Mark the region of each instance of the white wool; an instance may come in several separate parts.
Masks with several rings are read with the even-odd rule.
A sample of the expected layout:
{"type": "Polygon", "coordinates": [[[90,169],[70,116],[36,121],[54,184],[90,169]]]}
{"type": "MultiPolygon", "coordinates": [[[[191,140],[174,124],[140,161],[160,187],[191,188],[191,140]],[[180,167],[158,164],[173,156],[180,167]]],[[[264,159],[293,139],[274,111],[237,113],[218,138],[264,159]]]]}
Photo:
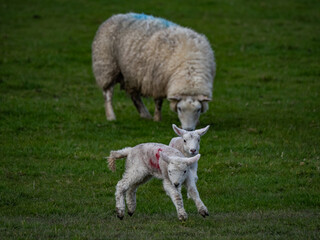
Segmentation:
{"type": "Polygon", "coordinates": [[[118,183],[116,189],[116,207],[117,215],[121,220],[124,216],[125,208],[125,197],[129,215],[133,214],[136,208],[136,191],[139,185],[140,185],[155,177],[163,180],[163,187],[172,200],[177,210],[178,218],[181,220],[187,220],[187,214],[183,206],[181,191],[181,185],[185,184],[192,199],[194,200],[200,214],[204,217],[208,215],[208,210],[200,199],[199,194],[193,180],[193,177],[189,174],[190,170],[190,166],[199,160],[200,154],[190,158],[185,158],[181,152],[175,149],[165,145],[156,143],[144,143],[131,148],[126,148],[116,151],[111,151],[108,158],[110,170],[115,170],[114,165],[114,161],[117,159],[126,157],[126,168],[122,178],[118,183]]]}
{"type": "MultiPolygon", "coordinates": [[[[112,16],[99,27],[92,45],[92,51],[93,71],[98,85],[104,90],[108,89],[118,82],[130,94],[138,93],[143,96],[159,99],[191,96],[196,98],[200,97],[208,99],[212,98],[213,81],[216,69],[213,52],[207,39],[204,35],[197,33],[191,29],[182,27],[163,19],[141,14],[128,13],[130,14],[120,14],[112,16]]],[[[116,118],[112,115],[112,119],[116,118]]]]}

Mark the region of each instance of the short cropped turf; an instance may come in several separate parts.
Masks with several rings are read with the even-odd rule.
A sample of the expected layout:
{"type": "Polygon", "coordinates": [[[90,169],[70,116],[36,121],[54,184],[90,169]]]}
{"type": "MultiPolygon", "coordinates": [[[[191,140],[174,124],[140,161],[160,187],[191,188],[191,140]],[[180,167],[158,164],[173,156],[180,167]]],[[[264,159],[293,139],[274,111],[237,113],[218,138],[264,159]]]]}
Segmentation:
{"type": "MultiPolygon", "coordinates": [[[[269,1],[237,0],[134,1],[114,0],[107,1],[63,0],[1,0],[0,6],[0,239],[320,239],[320,233],[320,14],[320,2],[313,0],[300,1],[296,0],[269,1]],[[169,143],[174,134],[170,125],[179,123],[177,115],[170,111],[168,101],[164,102],[162,123],[141,119],[127,94],[117,87],[114,96],[114,107],[118,121],[106,122],[101,91],[96,85],[91,68],[91,44],[98,26],[115,13],[137,12],[162,17],[205,34],[214,49],[217,65],[213,96],[208,112],[202,115],[198,127],[211,126],[207,134],[202,137],[197,183],[201,198],[208,208],[210,216],[204,219],[198,214],[194,204],[183,189],[185,207],[189,217],[185,223],[179,221],[173,204],[164,191],[160,180],[154,179],[139,188],[137,194],[137,209],[134,215],[121,221],[116,217],[114,192],[124,170],[124,160],[117,161],[117,171],[113,173],[107,167],[106,158],[110,151],[145,142],[169,143]]],[[[144,101],[152,114],[154,106],[152,99],[145,98],[144,101]]]]}

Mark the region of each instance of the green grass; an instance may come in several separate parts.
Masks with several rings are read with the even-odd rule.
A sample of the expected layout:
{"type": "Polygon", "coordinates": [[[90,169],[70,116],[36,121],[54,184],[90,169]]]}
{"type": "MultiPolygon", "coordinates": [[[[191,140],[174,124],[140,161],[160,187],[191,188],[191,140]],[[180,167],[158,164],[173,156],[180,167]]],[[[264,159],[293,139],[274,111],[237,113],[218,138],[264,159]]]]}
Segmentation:
{"type": "MultiPolygon", "coordinates": [[[[39,1],[1,0],[0,6],[0,239],[320,239],[320,62],[320,1],[274,1],[177,1],[81,1],[69,0],[39,1]],[[211,215],[204,220],[197,212],[193,202],[187,199],[183,189],[185,205],[189,218],[187,222],[179,223],[173,204],[165,194],[160,180],[153,180],[138,189],[136,214],[121,221],[116,218],[114,193],[116,184],[124,171],[124,161],[118,161],[115,174],[108,170],[105,158],[111,150],[146,142],[168,143],[174,135],[170,125],[179,123],[176,114],[170,111],[168,102],[164,102],[163,121],[159,123],[140,119],[129,97],[117,87],[114,99],[114,106],[118,121],[109,123],[105,119],[102,95],[94,80],[91,69],[91,43],[99,24],[114,13],[141,12],[165,18],[205,34],[211,42],[216,55],[217,67],[213,98],[209,111],[201,116],[199,128],[211,124],[209,132],[202,138],[198,188],[202,199],[208,208],[211,215]]],[[[153,100],[145,99],[147,107],[153,112],[153,100]]]]}

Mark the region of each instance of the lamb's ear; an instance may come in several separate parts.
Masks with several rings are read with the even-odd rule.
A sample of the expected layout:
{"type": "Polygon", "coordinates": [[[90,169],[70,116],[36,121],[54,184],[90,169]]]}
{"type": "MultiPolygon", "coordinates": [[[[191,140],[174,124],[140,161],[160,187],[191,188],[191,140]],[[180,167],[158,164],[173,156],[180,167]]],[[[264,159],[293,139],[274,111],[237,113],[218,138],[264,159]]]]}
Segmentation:
{"type": "Polygon", "coordinates": [[[196,162],[200,159],[201,155],[202,154],[197,154],[196,156],[189,158],[188,157],[186,161],[184,161],[188,166],[196,162]]]}
{"type": "Polygon", "coordinates": [[[203,136],[209,129],[210,125],[209,125],[204,128],[196,130],[197,133],[201,136],[203,136]]]}
{"type": "Polygon", "coordinates": [[[174,131],[178,136],[182,137],[187,131],[179,128],[174,124],[172,124],[172,127],[174,131]]]}
{"type": "Polygon", "coordinates": [[[163,154],[160,150],[160,155],[161,159],[165,161],[165,162],[169,164],[171,161],[169,157],[165,154],[163,154]]]}
{"type": "Polygon", "coordinates": [[[172,111],[177,112],[177,104],[181,99],[181,97],[177,96],[171,96],[173,97],[168,97],[168,99],[170,102],[170,107],[172,111]]]}

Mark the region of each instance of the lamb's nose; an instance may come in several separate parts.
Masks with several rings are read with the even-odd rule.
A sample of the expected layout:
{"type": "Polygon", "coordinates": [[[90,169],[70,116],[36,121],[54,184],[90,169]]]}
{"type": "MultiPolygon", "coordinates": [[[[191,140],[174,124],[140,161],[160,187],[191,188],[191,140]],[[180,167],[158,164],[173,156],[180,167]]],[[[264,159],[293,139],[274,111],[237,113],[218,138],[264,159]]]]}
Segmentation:
{"type": "Polygon", "coordinates": [[[177,188],[179,185],[179,183],[174,183],[175,187],[177,188]]]}
{"type": "Polygon", "coordinates": [[[196,153],[196,149],[190,149],[191,153],[194,154],[196,153]]]}

